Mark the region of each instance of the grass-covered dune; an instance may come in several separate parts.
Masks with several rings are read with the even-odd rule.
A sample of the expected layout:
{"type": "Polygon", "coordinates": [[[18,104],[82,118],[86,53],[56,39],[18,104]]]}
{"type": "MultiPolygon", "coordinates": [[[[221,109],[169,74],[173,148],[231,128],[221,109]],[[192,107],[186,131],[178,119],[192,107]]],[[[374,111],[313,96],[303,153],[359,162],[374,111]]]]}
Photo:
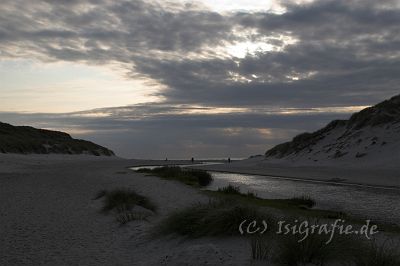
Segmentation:
{"type": "Polygon", "coordinates": [[[26,126],[12,126],[12,125],[0,122],[0,153],[36,154],[86,154],[99,156],[103,155],[106,156],[110,156],[114,155],[113,151],[91,142],[73,138],[67,133],[34,128],[26,126]]]}
{"type": "MultiPolygon", "coordinates": [[[[238,191],[234,193],[231,186],[215,193],[228,195],[232,198],[221,198],[205,203],[199,203],[182,210],[178,210],[170,215],[158,225],[156,235],[178,235],[188,238],[214,237],[225,238],[233,236],[247,238],[251,252],[252,262],[260,262],[255,265],[298,266],[314,265],[327,266],[389,266],[400,265],[400,256],[398,242],[392,241],[369,240],[349,235],[336,235],[329,239],[329,234],[324,234],[317,231],[300,234],[287,234],[279,230],[278,221],[285,221],[294,222],[298,220],[306,221],[310,226],[320,226],[325,224],[330,227],[334,225],[334,220],[323,218],[317,213],[309,213],[303,212],[301,216],[293,215],[294,213],[286,209],[285,216],[279,218],[266,206],[242,199],[262,200],[253,195],[243,194],[238,191]],[[254,233],[248,233],[249,227],[254,233]]],[[[296,202],[304,198],[294,198],[287,200],[296,202]]]]}
{"type": "Polygon", "coordinates": [[[381,157],[384,149],[388,149],[392,146],[397,144],[399,140],[396,126],[400,121],[400,95],[397,95],[374,106],[366,108],[354,114],[347,120],[334,120],[321,129],[311,133],[303,133],[294,137],[291,141],[280,144],[268,150],[264,155],[268,158],[282,159],[289,156],[294,157],[305,157],[312,161],[318,161],[324,158],[337,159],[343,156],[348,159],[353,158],[358,159],[367,155],[367,157],[372,156],[381,157]],[[381,146],[382,150],[374,152],[375,146],[381,146]],[[362,149],[363,153],[358,151],[362,149]]]}

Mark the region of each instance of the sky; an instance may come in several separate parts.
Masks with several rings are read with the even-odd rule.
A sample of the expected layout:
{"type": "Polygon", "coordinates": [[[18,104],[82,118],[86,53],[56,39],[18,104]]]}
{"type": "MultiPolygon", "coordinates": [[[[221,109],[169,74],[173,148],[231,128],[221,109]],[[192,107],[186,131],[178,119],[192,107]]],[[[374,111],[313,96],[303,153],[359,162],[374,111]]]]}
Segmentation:
{"type": "Polygon", "coordinates": [[[266,150],[303,132],[316,130],[334,119],[347,119],[352,113],[400,93],[400,0],[284,0],[244,1],[212,0],[192,1],[176,0],[166,1],[144,0],[39,0],[35,1],[3,0],[0,6],[0,121],[18,125],[26,125],[68,132],[74,137],[90,140],[114,150],[120,156],[134,158],[242,158],[257,154],[263,154],[266,150]]]}

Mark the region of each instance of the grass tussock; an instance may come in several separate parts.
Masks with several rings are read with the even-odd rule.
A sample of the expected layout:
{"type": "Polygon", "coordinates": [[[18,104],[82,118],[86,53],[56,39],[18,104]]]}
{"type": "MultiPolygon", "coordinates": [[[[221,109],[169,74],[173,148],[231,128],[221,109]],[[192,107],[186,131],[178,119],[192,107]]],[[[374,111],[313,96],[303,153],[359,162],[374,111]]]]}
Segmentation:
{"type": "Polygon", "coordinates": [[[218,189],[214,194],[214,195],[218,194],[227,196],[231,198],[246,200],[246,199],[250,202],[256,204],[264,205],[266,206],[271,205],[284,206],[284,205],[288,206],[304,208],[304,207],[308,208],[312,208],[316,205],[316,201],[307,195],[300,196],[287,199],[264,199],[259,197],[254,193],[250,192],[244,193],[241,192],[239,187],[229,184],[229,185],[218,189]]]}
{"type": "Polygon", "coordinates": [[[271,221],[270,217],[256,207],[247,205],[235,204],[225,201],[211,201],[206,204],[197,204],[171,215],[162,222],[159,227],[159,232],[163,234],[174,234],[195,238],[205,236],[228,236],[239,235],[239,227],[243,220],[256,221],[261,224],[263,220],[267,221],[271,221]]]}
{"type": "Polygon", "coordinates": [[[123,225],[127,224],[129,222],[137,220],[147,220],[147,219],[150,215],[151,214],[139,211],[131,211],[127,210],[117,214],[116,219],[116,221],[123,225]]]}
{"type": "MultiPolygon", "coordinates": [[[[211,191],[209,190],[203,191],[203,193],[217,200],[236,202],[240,204],[250,205],[263,208],[263,207],[275,209],[284,212],[286,216],[303,217],[307,219],[345,219],[349,220],[347,214],[338,211],[315,209],[310,207],[315,206],[315,200],[308,197],[301,197],[286,199],[275,199],[259,198],[256,194],[248,192],[249,193],[241,193],[239,188],[231,185],[226,187],[220,188],[216,191],[211,191]]],[[[364,222],[356,220],[353,222],[364,222]]]]}
{"type": "MultiPolygon", "coordinates": [[[[267,237],[263,236],[256,236],[251,239],[250,243],[252,259],[266,261],[274,265],[285,266],[294,266],[317,265],[321,266],[328,265],[355,266],[391,266],[400,265],[400,242],[386,241],[368,240],[354,236],[344,235],[335,235],[330,241],[330,235],[322,233],[314,232],[306,236],[299,234],[271,234],[267,237]]],[[[326,221],[309,219],[308,222],[311,225],[325,224],[326,221]]]]}
{"type": "MultiPolygon", "coordinates": [[[[276,265],[287,266],[293,266],[316,265],[322,266],[327,265],[341,265],[345,261],[349,261],[351,252],[349,247],[356,246],[357,241],[355,239],[342,235],[336,235],[331,239],[331,235],[320,232],[317,231],[313,232],[309,231],[307,234],[301,233],[294,234],[291,232],[276,234],[274,240],[273,255],[270,260],[276,265]]],[[[310,227],[328,223],[326,220],[312,219],[304,219],[310,227]]],[[[293,218],[294,222],[298,218],[293,218]]],[[[288,219],[289,222],[292,219],[288,219]]]]}
{"type": "Polygon", "coordinates": [[[217,191],[221,193],[235,195],[241,195],[240,188],[238,186],[234,186],[230,184],[229,185],[225,187],[220,188],[219,187],[217,191]]]}
{"type": "Polygon", "coordinates": [[[256,235],[250,238],[250,240],[252,259],[258,261],[266,261],[270,259],[272,254],[273,246],[274,244],[271,238],[263,235],[256,235]]]}
{"type": "Polygon", "coordinates": [[[138,194],[132,190],[126,189],[118,189],[111,191],[101,190],[97,193],[93,199],[96,200],[103,198],[103,203],[102,212],[107,213],[111,211],[115,213],[116,217],[116,221],[123,225],[131,221],[138,220],[145,220],[156,210],[156,206],[147,198],[143,196],[138,194]],[[135,207],[139,209],[134,210],[135,207]]]}
{"type": "Polygon", "coordinates": [[[329,244],[326,244],[327,236],[318,234],[310,234],[304,241],[300,242],[301,236],[291,235],[280,236],[277,239],[277,251],[274,258],[275,263],[284,266],[318,265],[326,265],[326,263],[333,261],[342,255],[339,242],[335,241],[329,244]]]}
{"type": "Polygon", "coordinates": [[[400,243],[396,243],[393,241],[385,241],[382,243],[377,243],[377,241],[371,241],[357,246],[360,247],[356,251],[352,253],[352,261],[354,265],[359,266],[387,266],[400,265],[400,243]]]}
{"type": "Polygon", "coordinates": [[[290,199],[289,199],[290,201],[299,205],[303,205],[309,208],[311,208],[315,206],[316,205],[316,201],[308,195],[304,195],[297,197],[293,197],[290,199]]]}
{"type": "Polygon", "coordinates": [[[389,266],[400,265],[400,259],[399,244],[385,242],[377,245],[376,240],[365,240],[358,238],[350,238],[347,236],[336,236],[331,243],[326,244],[327,235],[312,234],[302,242],[299,242],[299,237],[288,235],[282,238],[277,239],[276,249],[272,250],[276,254],[270,258],[276,265],[289,266],[317,265],[321,266],[328,265],[356,266],[389,266]]]}
{"type": "Polygon", "coordinates": [[[313,218],[330,219],[343,219],[348,217],[345,213],[341,212],[326,210],[313,209],[316,203],[315,200],[308,196],[297,197],[286,199],[271,199],[261,198],[252,192],[242,193],[239,188],[232,185],[220,188],[216,191],[211,191],[209,190],[202,192],[208,195],[220,200],[236,201],[245,204],[253,205],[261,207],[268,207],[280,210],[285,212],[289,215],[297,216],[301,216],[313,218]]]}
{"type": "Polygon", "coordinates": [[[247,193],[243,193],[241,192],[239,187],[238,186],[234,186],[230,184],[229,185],[221,188],[218,188],[217,192],[223,194],[227,195],[231,195],[245,197],[257,199],[259,199],[255,193],[248,191],[247,193]]]}
{"type": "Polygon", "coordinates": [[[165,166],[163,167],[159,167],[152,169],[145,168],[137,170],[137,172],[151,174],[165,179],[176,180],[183,183],[191,186],[202,187],[209,185],[213,180],[211,175],[207,172],[202,170],[190,169],[184,169],[180,167],[174,166],[165,166]]]}
{"type": "Polygon", "coordinates": [[[102,209],[105,213],[106,212],[114,210],[118,212],[123,212],[127,210],[131,210],[134,206],[139,206],[152,211],[155,211],[156,209],[155,205],[147,198],[143,196],[138,194],[132,190],[126,189],[117,189],[115,190],[106,192],[104,198],[104,205],[102,209]]]}

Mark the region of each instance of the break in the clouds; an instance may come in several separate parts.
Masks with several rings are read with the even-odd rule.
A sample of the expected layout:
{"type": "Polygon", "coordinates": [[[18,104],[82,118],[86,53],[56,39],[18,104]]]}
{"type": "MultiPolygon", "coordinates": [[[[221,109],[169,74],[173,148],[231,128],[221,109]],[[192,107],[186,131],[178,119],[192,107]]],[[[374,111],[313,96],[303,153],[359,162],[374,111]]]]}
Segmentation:
{"type": "Polygon", "coordinates": [[[204,156],[243,156],[263,151],[269,146],[302,131],[315,129],[331,119],[346,117],[349,113],[398,93],[400,77],[400,7],[398,1],[347,0],[283,1],[239,1],[233,6],[216,4],[212,1],[89,1],[32,1],[4,0],[0,7],[0,53],[1,93],[2,117],[10,122],[41,124],[48,128],[63,128],[108,145],[126,156],[164,156],[168,151],[185,157],[196,152],[204,156]],[[34,78],[23,79],[28,63],[30,68],[45,69],[34,78]],[[22,117],[9,111],[45,111],[48,115],[26,114],[22,117]],[[91,71],[66,71],[71,65],[79,69],[91,68],[91,71]],[[99,76],[97,71],[112,71],[113,75],[99,76]],[[50,78],[57,76],[70,82],[57,82],[50,78]],[[88,109],[113,106],[94,111],[71,112],[88,109]],[[57,73],[53,73],[55,64],[63,65],[57,73]],[[16,61],[22,66],[16,71],[14,67],[16,61]]]}

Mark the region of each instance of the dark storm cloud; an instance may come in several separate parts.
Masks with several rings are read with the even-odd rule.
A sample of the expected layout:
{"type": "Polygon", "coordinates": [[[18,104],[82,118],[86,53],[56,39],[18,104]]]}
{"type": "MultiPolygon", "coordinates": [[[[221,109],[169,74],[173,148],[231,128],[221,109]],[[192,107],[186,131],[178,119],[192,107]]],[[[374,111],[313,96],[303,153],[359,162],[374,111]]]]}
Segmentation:
{"type": "Polygon", "coordinates": [[[42,53],[50,59],[96,61],[100,60],[119,61],[134,63],[132,56],[136,54],[147,54],[158,51],[170,51],[174,52],[199,50],[204,44],[211,45],[217,45],[220,41],[232,38],[231,29],[232,25],[220,14],[204,10],[200,10],[194,5],[184,5],[163,6],[155,2],[135,0],[136,1],[74,1],[70,3],[66,1],[38,1],[27,3],[20,1],[8,1],[2,3],[0,20],[1,24],[2,48],[7,56],[19,56],[6,47],[13,46],[26,49],[25,53],[29,55],[38,52],[42,53]],[[67,58],[70,53],[72,58],[67,58]],[[100,52],[104,55],[99,57],[100,52]]]}
{"type": "Polygon", "coordinates": [[[169,89],[163,93],[170,101],[200,103],[204,102],[217,105],[237,105],[276,104],[280,106],[301,106],[356,105],[371,104],[398,93],[400,77],[400,9],[392,7],[393,1],[334,1],[317,1],[309,5],[290,5],[287,12],[283,14],[236,14],[235,21],[242,26],[259,30],[258,37],[286,35],[296,40],[295,44],[288,45],[283,51],[261,53],[241,59],[187,60],[183,61],[165,60],[161,62],[146,58],[137,61],[139,70],[167,85],[169,89]],[[243,78],[243,82],[226,81],[231,72],[243,78]]]}
{"type": "Polygon", "coordinates": [[[264,13],[240,13],[223,15],[209,10],[198,4],[187,5],[148,1],[80,1],[5,1],[1,6],[0,47],[3,57],[33,57],[45,60],[83,61],[93,65],[114,62],[124,63],[133,78],[146,78],[157,82],[166,88],[158,93],[168,101],[213,105],[217,106],[274,104],[288,107],[370,104],[397,93],[400,79],[400,10],[395,1],[345,0],[331,0],[315,1],[310,4],[297,5],[285,0],[286,12],[282,14],[264,13]],[[216,53],[227,44],[246,39],[254,41],[263,41],[283,49],[266,52],[260,52],[243,58],[221,57],[216,53]],[[285,39],[295,41],[285,46],[285,39]],[[252,29],[252,34],[242,35],[252,29]]]}

